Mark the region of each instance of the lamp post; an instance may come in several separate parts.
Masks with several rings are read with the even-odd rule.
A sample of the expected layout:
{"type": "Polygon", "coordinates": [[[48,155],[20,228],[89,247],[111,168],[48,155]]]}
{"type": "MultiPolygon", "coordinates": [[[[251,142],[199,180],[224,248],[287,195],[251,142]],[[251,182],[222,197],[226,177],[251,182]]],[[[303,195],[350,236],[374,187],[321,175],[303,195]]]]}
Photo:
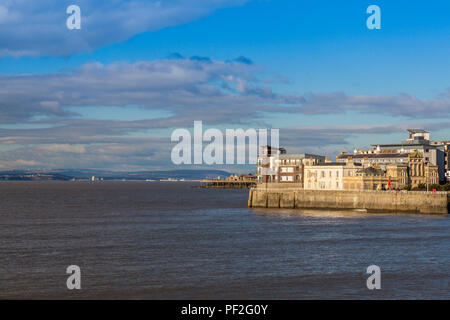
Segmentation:
{"type": "Polygon", "coordinates": [[[427,169],[426,172],[426,181],[427,193],[429,190],[429,162],[426,162],[427,169]]]}

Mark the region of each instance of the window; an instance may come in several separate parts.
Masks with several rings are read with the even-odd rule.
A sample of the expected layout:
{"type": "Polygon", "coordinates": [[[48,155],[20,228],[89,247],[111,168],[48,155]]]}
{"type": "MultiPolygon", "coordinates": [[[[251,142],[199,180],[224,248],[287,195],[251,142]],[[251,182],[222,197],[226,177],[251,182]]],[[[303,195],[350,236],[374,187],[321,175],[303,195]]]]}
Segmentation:
{"type": "Polygon", "coordinates": [[[281,176],[281,181],[293,181],[293,176],[281,176]]]}
{"type": "Polygon", "coordinates": [[[323,171],[321,171],[321,177],[324,178],[325,176],[325,172],[323,171]]]}

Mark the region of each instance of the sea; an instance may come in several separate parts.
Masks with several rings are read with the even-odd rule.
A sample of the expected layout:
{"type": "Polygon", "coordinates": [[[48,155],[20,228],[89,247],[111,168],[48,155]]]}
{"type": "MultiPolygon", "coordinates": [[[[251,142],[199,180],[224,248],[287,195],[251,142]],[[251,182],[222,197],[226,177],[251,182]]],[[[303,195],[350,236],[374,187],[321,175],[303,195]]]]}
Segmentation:
{"type": "Polygon", "coordinates": [[[450,299],[450,216],[446,215],[393,214],[389,212],[373,214],[355,211],[321,210],[252,209],[247,207],[248,189],[196,189],[196,182],[141,182],[125,181],[65,182],[19,182],[0,182],[0,299],[450,299]],[[74,265],[80,268],[80,289],[69,290],[67,268],[74,265]],[[367,282],[371,275],[367,269],[374,264],[379,267],[380,289],[368,289],[367,282]]]}

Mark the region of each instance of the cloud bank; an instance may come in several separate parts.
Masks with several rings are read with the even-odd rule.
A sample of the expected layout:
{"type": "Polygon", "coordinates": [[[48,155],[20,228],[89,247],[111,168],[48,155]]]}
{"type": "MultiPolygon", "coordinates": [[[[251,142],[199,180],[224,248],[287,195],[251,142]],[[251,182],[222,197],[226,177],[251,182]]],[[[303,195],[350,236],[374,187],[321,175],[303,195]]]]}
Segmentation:
{"type": "MultiPolygon", "coordinates": [[[[293,94],[277,93],[268,85],[267,76],[260,66],[243,62],[231,62],[193,58],[165,59],[132,63],[120,62],[108,64],[91,63],[72,69],[53,74],[33,75],[0,75],[0,123],[16,123],[30,120],[39,116],[69,119],[75,115],[68,107],[112,106],[117,107],[137,106],[151,110],[165,110],[174,115],[169,118],[160,119],[158,127],[169,127],[185,125],[196,119],[200,119],[211,124],[230,123],[251,123],[260,118],[267,112],[294,113],[307,115],[336,114],[352,111],[418,118],[430,118],[447,117],[450,113],[450,97],[446,92],[433,99],[420,99],[412,95],[402,94],[395,96],[348,95],[342,92],[328,93],[293,94]]],[[[276,79],[271,79],[271,83],[277,83],[276,79]]]]}
{"type": "Polygon", "coordinates": [[[431,124],[431,128],[421,123],[423,118],[435,119],[448,118],[450,111],[450,94],[444,93],[432,99],[422,99],[406,94],[391,96],[348,95],[344,93],[314,93],[302,94],[277,92],[272,86],[284,82],[265,72],[263,68],[244,57],[222,61],[200,56],[185,58],[178,54],[167,59],[131,63],[119,62],[108,64],[93,63],[51,74],[27,75],[0,75],[0,150],[8,150],[0,153],[0,168],[26,167],[53,168],[105,168],[119,170],[139,170],[170,167],[170,133],[166,137],[153,135],[148,130],[164,130],[181,127],[191,128],[194,120],[202,120],[209,126],[270,127],[272,114],[288,117],[300,115],[338,114],[353,111],[369,114],[373,113],[408,117],[412,123],[399,125],[321,126],[299,126],[280,128],[281,143],[292,152],[304,151],[324,154],[337,153],[357,134],[382,134],[402,132],[410,126],[427,129],[450,128],[449,124],[441,122],[431,124]],[[83,117],[73,111],[96,106],[122,108],[137,107],[147,110],[163,110],[167,115],[133,120],[111,120],[83,117]]]}
{"type": "Polygon", "coordinates": [[[0,57],[11,56],[17,57],[26,56],[67,56],[75,53],[88,52],[113,43],[124,41],[139,33],[158,30],[166,27],[180,25],[206,16],[218,9],[245,4],[246,0],[130,0],[126,1],[110,0],[41,0],[37,1],[23,0],[3,0],[0,4],[0,57]],[[69,16],[66,12],[67,7],[72,4],[77,5],[81,8],[81,30],[67,30],[66,21],[69,16]]]}

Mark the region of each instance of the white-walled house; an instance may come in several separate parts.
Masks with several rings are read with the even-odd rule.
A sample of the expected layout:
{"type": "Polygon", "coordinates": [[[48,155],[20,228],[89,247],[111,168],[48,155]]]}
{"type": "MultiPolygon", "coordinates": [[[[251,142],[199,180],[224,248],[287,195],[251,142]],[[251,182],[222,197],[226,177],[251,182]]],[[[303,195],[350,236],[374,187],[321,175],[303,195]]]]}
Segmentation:
{"type": "Polygon", "coordinates": [[[361,165],[350,162],[351,163],[321,163],[313,165],[305,165],[304,170],[304,183],[303,187],[307,190],[343,190],[344,188],[343,178],[346,176],[354,176],[357,170],[361,169],[361,165]]]}

